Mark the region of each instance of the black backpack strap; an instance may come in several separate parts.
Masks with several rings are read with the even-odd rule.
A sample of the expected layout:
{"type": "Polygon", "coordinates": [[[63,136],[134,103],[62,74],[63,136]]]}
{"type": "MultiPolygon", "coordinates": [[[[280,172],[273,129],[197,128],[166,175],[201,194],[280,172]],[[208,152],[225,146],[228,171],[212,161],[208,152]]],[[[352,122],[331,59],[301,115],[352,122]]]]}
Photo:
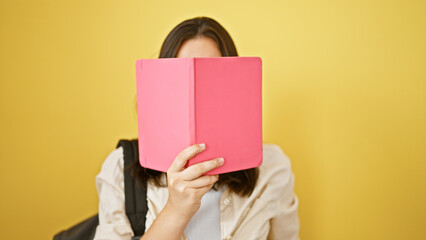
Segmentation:
{"type": "Polygon", "coordinates": [[[140,238],[145,232],[145,222],[147,210],[146,185],[142,188],[136,183],[128,167],[134,162],[139,160],[138,139],[128,140],[123,139],[117,144],[117,148],[121,146],[123,148],[124,160],[124,178],[125,200],[125,204],[126,214],[129,220],[135,236],[140,238]]]}

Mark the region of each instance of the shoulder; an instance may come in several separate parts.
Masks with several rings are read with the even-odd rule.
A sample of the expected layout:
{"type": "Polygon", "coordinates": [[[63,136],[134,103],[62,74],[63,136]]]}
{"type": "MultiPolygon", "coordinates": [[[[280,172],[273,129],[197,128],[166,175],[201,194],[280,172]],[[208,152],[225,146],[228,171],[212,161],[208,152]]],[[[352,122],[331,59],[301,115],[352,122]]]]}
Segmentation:
{"type": "Polygon", "coordinates": [[[294,182],[294,175],[291,168],[291,162],[288,156],[284,152],[280,146],[276,144],[269,143],[267,144],[263,144],[263,161],[259,169],[259,175],[256,187],[259,192],[262,193],[263,197],[274,199],[281,198],[283,194],[289,194],[292,190],[294,182]]]}
{"type": "Polygon", "coordinates": [[[263,161],[259,169],[265,171],[269,171],[276,168],[283,170],[290,171],[291,169],[291,162],[288,156],[287,156],[279,145],[271,143],[266,143],[264,144],[263,145],[263,161]]]}
{"type": "Polygon", "coordinates": [[[99,185],[102,182],[111,183],[109,184],[115,185],[121,183],[123,180],[123,170],[124,166],[123,149],[121,146],[109,153],[103,163],[100,171],[96,177],[96,181],[99,185]]]}

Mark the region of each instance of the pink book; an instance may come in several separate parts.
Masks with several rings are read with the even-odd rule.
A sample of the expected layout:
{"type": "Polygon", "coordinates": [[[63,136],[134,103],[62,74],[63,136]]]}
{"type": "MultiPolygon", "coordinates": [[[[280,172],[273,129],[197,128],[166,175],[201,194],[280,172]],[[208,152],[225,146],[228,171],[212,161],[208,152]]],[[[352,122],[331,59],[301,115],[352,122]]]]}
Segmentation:
{"type": "Polygon", "coordinates": [[[194,144],[205,143],[206,149],[189,160],[187,166],[200,162],[220,157],[225,159],[224,165],[207,173],[211,175],[258,167],[262,162],[262,63],[260,57],[216,57],[214,58],[179,58],[139,59],[136,63],[138,127],[139,147],[139,161],[143,167],[160,171],[166,172],[178,154],[187,147],[194,144]]]}

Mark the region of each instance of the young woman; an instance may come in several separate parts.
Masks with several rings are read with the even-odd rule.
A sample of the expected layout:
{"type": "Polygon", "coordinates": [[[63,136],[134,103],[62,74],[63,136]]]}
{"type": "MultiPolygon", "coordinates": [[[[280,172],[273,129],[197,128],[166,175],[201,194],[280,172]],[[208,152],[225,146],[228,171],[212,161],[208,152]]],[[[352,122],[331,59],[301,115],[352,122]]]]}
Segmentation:
{"type": "MultiPolygon", "coordinates": [[[[263,162],[261,167],[212,176],[202,174],[221,165],[227,160],[219,157],[184,168],[187,161],[208,147],[203,142],[186,147],[177,155],[167,173],[146,169],[137,164],[132,166],[138,182],[147,183],[147,192],[148,212],[146,216],[146,231],[141,239],[160,240],[188,239],[193,240],[228,239],[246,240],[253,239],[269,239],[294,240],[299,239],[298,198],[293,192],[295,178],[291,170],[291,162],[278,145],[272,144],[263,144],[263,162]]],[[[96,184],[99,197],[99,223],[94,240],[109,239],[129,240],[134,235],[125,212],[123,164],[123,150],[120,146],[109,154],[96,178],[96,184]]],[[[198,17],[181,22],[169,34],[161,47],[160,58],[187,57],[215,57],[238,56],[236,48],[229,34],[217,21],[206,17],[198,17]]]]}

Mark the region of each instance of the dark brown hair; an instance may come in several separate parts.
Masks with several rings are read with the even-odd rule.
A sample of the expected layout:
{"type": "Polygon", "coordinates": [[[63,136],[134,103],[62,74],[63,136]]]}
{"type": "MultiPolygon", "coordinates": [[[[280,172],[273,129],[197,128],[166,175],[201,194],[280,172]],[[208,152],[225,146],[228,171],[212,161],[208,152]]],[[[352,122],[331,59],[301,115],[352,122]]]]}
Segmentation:
{"type": "MultiPolygon", "coordinates": [[[[207,17],[198,17],[186,20],[176,26],[168,35],[162,45],[159,58],[175,58],[180,47],[186,40],[202,36],[211,38],[216,42],[223,56],[238,56],[238,54],[234,43],[228,32],[215,20],[207,17]]],[[[219,175],[219,180],[215,183],[214,190],[221,186],[228,186],[231,192],[233,192],[241,196],[250,196],[256,184],[258,176],[258,167],[249,169],[232,172],[219,175]]],[[[141,186],[145,186],[148,181],[153,181],[154,184],[159,187],[166,187],[165,183],[161,181],[161,176],[166,173],[142,167],[139,163],[139,161],[135,161],[135,163],[129,167],[134,177],[141,186]]]]}

